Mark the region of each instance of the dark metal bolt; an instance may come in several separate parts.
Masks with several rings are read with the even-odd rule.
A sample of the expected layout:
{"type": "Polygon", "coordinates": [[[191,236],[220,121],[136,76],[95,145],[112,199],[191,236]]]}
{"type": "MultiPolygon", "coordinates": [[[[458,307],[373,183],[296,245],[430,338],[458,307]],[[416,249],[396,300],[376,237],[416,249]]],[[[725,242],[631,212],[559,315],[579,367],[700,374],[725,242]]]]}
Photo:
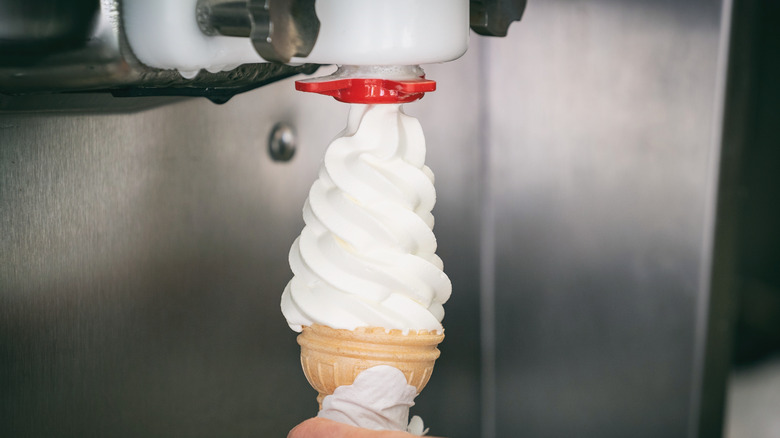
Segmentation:
{"type": "Polygon", "coordinates": [[[297,145],[297,136],[293,128],[289,125],[283,122],[279,122],[273,127],[268,138],[268,147],[271,158],[275,161],[285,162],[290,160],[294,156],[297,145]]]}

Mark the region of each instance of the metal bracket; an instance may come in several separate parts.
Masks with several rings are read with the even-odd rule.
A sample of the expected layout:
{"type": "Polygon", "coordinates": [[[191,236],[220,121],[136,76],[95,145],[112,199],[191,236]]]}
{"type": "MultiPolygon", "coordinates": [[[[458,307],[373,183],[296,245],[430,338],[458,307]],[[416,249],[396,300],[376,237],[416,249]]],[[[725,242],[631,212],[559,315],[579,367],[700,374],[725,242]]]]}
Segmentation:
{"type": "Polygon", "coordinates": [[[319,33],[320,23],[315,10],[315,0],[199,0],[196,13],[200,28],[206,35],[217,35],[250,37],[257,53],[268,61],[286,63],[294,57],[306,57],[311,53],[319,33]]]}
{"type": "Polygon", "coordinates": [[[470,28],[480,35],[489,36],[496,36],[503,37],[507,35],[510,24],[514,21],[520,21],[526,6],[526,0],[470,0],[470,28]]]}

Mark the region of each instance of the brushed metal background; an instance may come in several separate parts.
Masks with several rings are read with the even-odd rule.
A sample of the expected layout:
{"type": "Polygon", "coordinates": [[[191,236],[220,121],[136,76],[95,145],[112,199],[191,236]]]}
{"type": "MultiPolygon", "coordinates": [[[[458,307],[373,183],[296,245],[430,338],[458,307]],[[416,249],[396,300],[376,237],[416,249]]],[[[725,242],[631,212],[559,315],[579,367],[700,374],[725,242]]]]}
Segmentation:
{"type": "MultiPolygon", "coordinates": [[[[496,436],[692,436],[701,344],[699,305],[706,303],[712,214],[708,201],[716,182],[720,44],[723,33],[720,1],[565,1],[530,2],[523,21],[513,26],[507,39],[473,39],[469,54],[455,62],[425,68],[439,90],[406,109],[422,121],[438,192],[435,229],[441,256],[455,288],[444,319],[447,336],[433,378],[412,412],[423,416],[434,434],[453,437],[496,436]]],[[[291,79],[239,96],[219,107],[204,100],[190,100],[135,113],[1,113],[0,123],[0,435],[18,437],[155,436],[284,436],[291,426],[316,412],[315,394],[300,372],[297,345],[278,308],[279,295],[290,276],[286,252],[302,227],[301,208],[327,142],[346,124],[346,106],[327,98],[293,92],[291,79]],[[298,128],[300,148],[290,163],[273,163],[265,150],[270,127],[282,120],[298,128]]]]}
{"type": "Polygon", "coordinates": [[[690,423],[697,418],[696,400],[702,364],[696,360],[705,334],[696,327],[708,300],[712,231],[712,199],[717,183],[719,113],[721,63],[721,1],[676,2],[635,1],[529,2],[522,24],[511,28],[509,38],[487,42],[491,190],[495,214],[496,436],[681,437],[697,433],[690,423]]]}

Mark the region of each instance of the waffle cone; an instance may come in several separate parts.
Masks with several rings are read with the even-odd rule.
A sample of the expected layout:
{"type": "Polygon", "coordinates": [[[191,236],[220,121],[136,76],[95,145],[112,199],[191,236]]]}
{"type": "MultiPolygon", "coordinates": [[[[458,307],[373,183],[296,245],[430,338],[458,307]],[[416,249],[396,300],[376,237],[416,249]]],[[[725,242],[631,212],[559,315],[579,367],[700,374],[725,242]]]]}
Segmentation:
{"type": "Polygon", "coordinates": [[[334,329],[326,326],[314,324],[304,327],[297,340],[301,348],[301,362],[304,373],[309,383],[319,394],[317,398],[320,407],[325,396],[332,394],[338,386],[350,385],[363,370],[379,365],[390,365],[402,371],[410,385],[415,386],[418,394],[425,387],[432,373],[435,361],[440,355],[437,345],[443,340],[444,335],[426,331],[403,333],[399,329],[386,332],[384,328],[371,327],[352,330],[334,329]]]}

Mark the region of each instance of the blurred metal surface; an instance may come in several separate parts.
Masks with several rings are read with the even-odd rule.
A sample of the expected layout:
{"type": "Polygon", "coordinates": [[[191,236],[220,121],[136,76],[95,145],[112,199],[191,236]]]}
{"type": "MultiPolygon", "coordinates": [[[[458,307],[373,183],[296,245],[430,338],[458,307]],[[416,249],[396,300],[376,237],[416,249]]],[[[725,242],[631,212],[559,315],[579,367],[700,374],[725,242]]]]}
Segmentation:
{"type": "MultiPolygon", "coordinates": [[[[697,385],[704,365],[694,359],[704,344],[701,322],[706,316],[714,208],[710,205],[717,181],[719,73],[723,29],[720,1],[531,2],[521,25],[512,26],[508,39],[476,40],[463,60],[425,68],[439,90],[407,108],[424,126],[438,192],[435,229],[441,256],[454,287],[445,322],[447,336],[434,375],[412,412],[422,415],[435,434],[449,437],[536,436],[624,437],[695,436],[697,385]]],[[[290,277],[286,252],[302,227],[301,208],[328,140],[345,126],[346,106],[327,98],[295,93],[289,80],[238,96],[223,106],[191,100],[128,115],[96,112],[107,100],[92,100],[87,114],[32,113],[45,103],[40,95],[0,105],[0,436],[127,436],[284,436],[291,426],[316,412],[315,396],[300,371],[297,345],[278,309],[279,294],[290,277]],[[268,154],[266,139],[279,121],[297,128],[297,151],[290,162],[274,162],[268,154]]]]}
{"type": "Polygon", "coordinates": [[[12,54],[18,56],[28,54],[38,55],[64,49],[82,44],[88,37],[100,9],[100,0],[3,0],[0,4],[0,56],[12,54]]]}
{"type": "Polygon", "coordinates": [[[730,379],[729,386],[728,413],[724,437],[729,438],[775,438],[780,436],[780,421],[777,414],[780,403],[780,358],[775,355],[751,367],[737,370],[730,379]]]}
{"type": "MultiPolygon", "coordinates": [[[[718,406],[720,414],[726,416],[726,436],[730,438],[743,437],[759,438],[780,436],[780,422],[777,415],[780,404],[780,272],[780,172],[780,132],[777,128],[780,116],[780,36],[776,30],[780,17],[780,3],[757,0],[747,0],[734,3],[732,31],[732,55],[730,60],[724,145],[720,185],[731,186],[728,203],[719,201],[719,223],[725,223],[724,217],[736,225],[737,233],[726,241],[736,258],[736,278],[734,290],[729,295],[730,313],[736,316],[729,327],[734,332],[732,375],[728,385],[728,409],[718,406]]],[[[718,344],[712,341],[709,350],[717,351],[718,344]]],[[[705,386],[705,392],[712,392],[714,388],[705,386]]],[[[711,325],[725,326],[721,320],[711,325]]]]}
{"type": "Polygon", "coordinates": [[[486,41],[490,166],[495,222],[496,436],[674,437],[697,436],[697,408],[703,365],[699,360],[707,333],[700,325],[708,316],[709,283],[721,123],[718,110],[722,94],[724,27],[721,23],[721,1],[681,2],[633,1],[529,2],[522,24],[511,28],[509,38],[486,41]]]}
{"type": "Polygon", "coordinates": [[[297,345],[278,309],[279,293],[290,275],[285,253],[302,226],[300,210],[328,135],[344,124],[344,108],[324,102],[319,111],[296,111],[308,103],[288,81],[260,92],[243,95],[223,107],[195,99],[133,115],[0,115],[0,248],[0,411],[0,435],[18,437],[137,436],[283,436],[291,425],[316,411],[316,401],[299,368],[297,345]],[[277,164],[268,156],[266,138],[277,121],[293,123],[307,152],[289,163],[277,164]],[[267,99],[278,103],[272,106],[261,105],[267,99]]]}

